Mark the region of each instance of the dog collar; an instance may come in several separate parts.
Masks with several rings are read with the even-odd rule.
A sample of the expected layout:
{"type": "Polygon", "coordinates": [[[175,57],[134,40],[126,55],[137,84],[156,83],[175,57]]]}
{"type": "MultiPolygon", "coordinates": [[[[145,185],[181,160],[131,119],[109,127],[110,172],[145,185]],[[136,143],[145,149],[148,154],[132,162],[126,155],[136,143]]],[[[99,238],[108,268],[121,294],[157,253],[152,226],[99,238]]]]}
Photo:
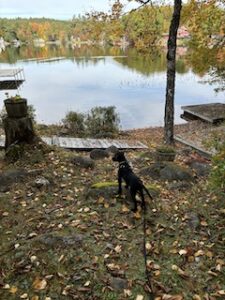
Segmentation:
{"type": "Polygon", "coordinates": [[[128,162],[126,161],[122,161],[118,163],[120,164],[118,165],[121,165],[128,162]]]}

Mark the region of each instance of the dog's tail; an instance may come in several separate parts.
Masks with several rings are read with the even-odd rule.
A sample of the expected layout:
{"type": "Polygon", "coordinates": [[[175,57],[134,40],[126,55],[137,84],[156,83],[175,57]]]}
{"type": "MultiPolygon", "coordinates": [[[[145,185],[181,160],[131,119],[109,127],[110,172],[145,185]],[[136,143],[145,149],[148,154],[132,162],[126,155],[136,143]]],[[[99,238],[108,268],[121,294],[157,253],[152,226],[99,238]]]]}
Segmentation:
{"type": "Polygon", "coordinates": [[[146,187],[143,185],[143,188],[146,192],[151,200],[153,200],[153,197],[152,196],[146,187]]]}

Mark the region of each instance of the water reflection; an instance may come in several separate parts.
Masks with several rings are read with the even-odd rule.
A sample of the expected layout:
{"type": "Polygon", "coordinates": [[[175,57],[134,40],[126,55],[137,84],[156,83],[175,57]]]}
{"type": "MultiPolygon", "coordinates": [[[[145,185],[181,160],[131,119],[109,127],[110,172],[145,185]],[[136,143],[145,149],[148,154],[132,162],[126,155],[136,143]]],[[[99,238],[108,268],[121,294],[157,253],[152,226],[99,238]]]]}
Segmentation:
{"type": "MultiPolygon", "coordinates": [[[[26,81],[19,93],[28,99],[29,103],[35,106],[38,122],[51,123],[58,123],[69,110],[81,112],[86,112],[95,106],[115,106],[120,116],[122,129],[163,125],[166,77],[166,65],[165,52],[155,49],[148,55],[139,54],[133,49],[122,50],[118,48],[109,48],[87,47],[73,49],[53,46],[49,47],[37,48],[22,47],[18,48],[9,48],[0,55],[1,68],[23,67],[26,75],[26,81]],[[61,59],[47,61],[46,58],[57,57],[61,59]]],[[[177,64],[177,69],[175,107],[175,123],[183,122],[179,117],[181,112],[180,106],[183,105],[218,102],[223,99],[221,94],[216,95],[212,86],[199,83],[200,77],[192,72],[192,68],[185,58],[179,57],[177,64]]],[[[0,98],[4,100],[4,92],[1,91],[0,98]]]]}

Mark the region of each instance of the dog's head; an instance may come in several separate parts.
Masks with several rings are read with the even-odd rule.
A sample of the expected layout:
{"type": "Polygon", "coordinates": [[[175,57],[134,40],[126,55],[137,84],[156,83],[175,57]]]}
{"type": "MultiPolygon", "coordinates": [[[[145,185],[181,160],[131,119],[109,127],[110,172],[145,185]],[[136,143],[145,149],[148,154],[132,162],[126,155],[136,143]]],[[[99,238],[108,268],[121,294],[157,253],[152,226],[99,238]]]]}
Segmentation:
{"type": "Polygon", "coordinates": [[[112,158],[113,161],[122,162],[122,161],[126,161],[126,159],[124,153],[125,152],[119,151],[117,152],[116,152],[112,158]]]}

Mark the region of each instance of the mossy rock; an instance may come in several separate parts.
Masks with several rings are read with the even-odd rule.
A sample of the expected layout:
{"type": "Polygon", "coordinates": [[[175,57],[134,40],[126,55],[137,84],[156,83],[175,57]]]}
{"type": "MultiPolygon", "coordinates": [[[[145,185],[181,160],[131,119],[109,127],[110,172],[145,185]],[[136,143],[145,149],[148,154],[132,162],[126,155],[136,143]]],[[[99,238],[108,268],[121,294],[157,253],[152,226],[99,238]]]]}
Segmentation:
{"type": "MultiPolygon", "coordinates": [[[[90,190],[89,191],[89,195],[93,195],[102,196],[108,198],[114,197],[116,194],[118,190],[118,183],[115,181],[111,182],[102,182],[96,183],[92,185],[90,190]]],[[[146,187],[151,195],[154,197],[156,197],[159,195],[160,191],[160,189],[154,185],[152,184],[147,184],[146,187]]],[[[125,185],[126,184],[121,185],[124,187],[125,185]]]]}
{"type": "Polygon", "coordinates": [[[187,168],[176,164],[171,162],[157,162],[155,163],[149,167],[145,168],[140,171],[140,174],[147,177],[148,176],[156,180],[166,180],[170,181],[177,180],[184,181],[190,181],[194,179],[193,174],[190,168],[187,168]]]}
{"type": "Polygon", "coordinates": [[[98,189],[110,187],[118,187],[118,182],[114,181],[112,182],[102,182],[96,183],[91,186],[92,189],[98,189]]]}

